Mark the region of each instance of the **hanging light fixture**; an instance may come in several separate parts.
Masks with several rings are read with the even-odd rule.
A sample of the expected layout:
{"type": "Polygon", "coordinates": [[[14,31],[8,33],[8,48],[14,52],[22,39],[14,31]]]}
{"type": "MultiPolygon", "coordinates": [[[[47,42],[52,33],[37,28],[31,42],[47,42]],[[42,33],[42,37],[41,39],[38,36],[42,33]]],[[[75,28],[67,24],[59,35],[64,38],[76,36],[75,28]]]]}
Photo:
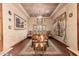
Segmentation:
{"type": "Polygon", "coordinates": [[[43,18],[42,17],[41,15],[39,16],[38,17],[39,20],[43,18]]]}
{"type": "Polygon", "coordinates": [[[43,21],[43,17],[42,17],[40,9],[39,8],[37,19],[37,24],[40,24],[41,25],[43,21]]]}
{"type": "Polygon", "coordinates": [[[42,17],[40,10],[39,9],[37,18],[41,19],[42,17]]]}

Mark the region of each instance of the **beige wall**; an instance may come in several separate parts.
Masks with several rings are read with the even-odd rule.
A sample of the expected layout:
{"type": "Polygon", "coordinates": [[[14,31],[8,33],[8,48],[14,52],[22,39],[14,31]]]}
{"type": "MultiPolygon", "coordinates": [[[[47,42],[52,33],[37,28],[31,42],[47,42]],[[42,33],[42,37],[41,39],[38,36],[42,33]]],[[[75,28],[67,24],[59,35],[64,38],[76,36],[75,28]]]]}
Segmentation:
{"type": "Polygon", "coordinates": [[[19,42],[27,37],[27,33],[28,29],[27,27],[28,23],[28,21],[27,23],[28,19],[24,11],[23,12],[23,8],[22,10],[18,4],[3,4],[3,46],[4,50],[8,49],[12,46],[19,42]],[[24,30],[15,30],[14,27],[14,14],[16,14],[26,20],[26,25],[24,30]],[[8,13],[9,9],[12,13],[11,17],[8,13]],[[11,29],[8,29],[8,26],[11,25],[11,29]],[[9,18],[11,18],[11,21],[9,21],[9,18]]]}
{"type": "MultiPolygon", "coordinates": [[[[3,44],[4,42],[3,47],[5,51],[7,49],[19,42],[25,38],[26,38],[27,34],[27,31],[30,30],[32,31],[33,29],[33,25],[36,25],[37,23],[36,18],[34,17],[29,18],[29,21],[28,19],[25,13],[26,12],[22,12],[24,11],[17,5],[19,4],[3,4],[3,32],[4,30],[3,34],[4,38],[3,36],[3,44]],[[26,28],[23,30],[14,30],[14,13],[20,16],[26,20],[26,28]],[[8,13],[8,10],[11,10],[12,14],[11,17],[8,13]],[[11,25],[12,29],[11,30],[9,29],[8,28],[9,25],[11,25]],[[7,20],[10,18],[11,18],[11,21],[7,20]]],[[[67,32],[66,30],[67,36],[67,40],[66,41],[67,43],[66,44],[72,48],[77,49],[77,4],[68,4],[66,5],[62,8],[57,11],[51,19],[49,18],[45,18],[44,21],[44,25],[48,26],[46,28],[47,31],[50,31],[51,30],[53,35],[53,25],[52,23],[55,18],[60,15],[64,12],[68,13],[67,14],[67,30],[66,28],[67,32]],[[73,17],[70,18],[69,15],[69,13],[73,13],[73,17]]],[[[62,42],[64,42],[60,39],[58,38],[60,37],[55,37],[54,34],[53,37],[54,37],[58,40],[62,42]]]]}
{"type": "MultiPolygon", "coordinates": [[[[33,31],[33,25],[37,25],[37,18],[35,17],[31,17],[29,20],[29,31],[33,31]]],[[[50,18],[44,18],[43,25],[46,25],[46,30],[49,31],[51,30],[51,22],[50,18]]]]}
{"type": "MultiPolygon", "coordinates": [[[[66,33],[67,35],[66,44],[70,47],[74,49],[77,49],[77,4],[68,4],[66,5],[62,8],[57,11],[54,15],[51,20],[53,20],[64,12],[68,13],[67,14],[67,24],[66,33]],[[69,13],[73,13],[73,16],[71,17],[69,17],[69,13]]],[[[54,37],[58,40],[62,42],[64,41],[59,38],[61,37],[57,37],[53,35],[53,36],[54,37]]],[[[52,34],[53,34],[53,30],[52,30],[52,34]]],[[[53,29],[53,25],[52,28],[53,29]]]]}

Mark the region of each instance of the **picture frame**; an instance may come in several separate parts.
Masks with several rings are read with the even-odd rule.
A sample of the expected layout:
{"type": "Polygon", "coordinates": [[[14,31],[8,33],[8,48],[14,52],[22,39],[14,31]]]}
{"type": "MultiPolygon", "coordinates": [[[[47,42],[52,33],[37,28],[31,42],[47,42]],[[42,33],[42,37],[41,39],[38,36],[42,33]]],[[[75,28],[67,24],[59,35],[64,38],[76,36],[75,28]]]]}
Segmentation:
{"type": "Polygon", "coordinates": [[[21,30],[25,29],[25,20],[19,16],[15,14],[14,15],[14,29],[17,30],[21,30]]]}
{"type": "Polygon", "coordinates": [[[66,29],[67,25],[66,27],[67,21],[66,12],[63,13],[54,20],[56,21],[52,24],[54,25],[53,28],[54,26],[53,32],[54,30],[54,34],[56,37],[60,37],[65,43],[66,37],[66,29]]]}

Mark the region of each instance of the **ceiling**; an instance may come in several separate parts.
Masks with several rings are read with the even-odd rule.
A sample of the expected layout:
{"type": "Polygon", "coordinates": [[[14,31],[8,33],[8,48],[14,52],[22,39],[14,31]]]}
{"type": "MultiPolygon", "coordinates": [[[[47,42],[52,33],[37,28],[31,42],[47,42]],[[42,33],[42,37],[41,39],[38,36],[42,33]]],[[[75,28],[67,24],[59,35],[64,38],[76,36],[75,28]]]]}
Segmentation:
{"type": "Polygon", "coordinates": [[[21,3],[21,4],[26,11],[30,16],[31,17],[43,16],[44,17],[49,17],[58,5],[58,3],[21,3]]]}

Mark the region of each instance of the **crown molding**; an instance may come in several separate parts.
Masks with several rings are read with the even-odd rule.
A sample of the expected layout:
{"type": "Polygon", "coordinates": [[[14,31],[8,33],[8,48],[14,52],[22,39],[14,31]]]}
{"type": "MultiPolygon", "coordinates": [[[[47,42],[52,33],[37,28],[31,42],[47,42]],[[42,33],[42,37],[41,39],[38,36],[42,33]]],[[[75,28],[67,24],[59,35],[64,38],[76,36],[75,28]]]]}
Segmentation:
{"type": "Polygon", "coordinates": [[[54,11],[49,17],[52,18],[53,16],[57,11],[61,9],[66,5],[68,4],[66,3],[60,3],[54,11]]]}
{"type": "Polygon", "coordinates": [[[20,3],[18,3],[18,5],[22,10],[29,20],[30,17],[29,14],[28,14],[20,3]]]}

